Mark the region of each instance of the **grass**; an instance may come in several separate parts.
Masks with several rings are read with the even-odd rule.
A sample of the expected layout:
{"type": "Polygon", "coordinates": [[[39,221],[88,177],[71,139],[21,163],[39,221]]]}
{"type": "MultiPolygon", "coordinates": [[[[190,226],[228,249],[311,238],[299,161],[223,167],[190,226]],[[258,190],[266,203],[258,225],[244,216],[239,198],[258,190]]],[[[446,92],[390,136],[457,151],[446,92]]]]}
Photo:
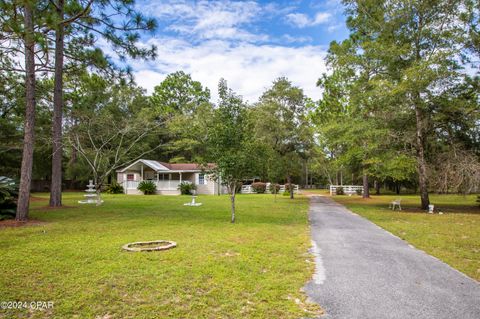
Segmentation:
{"type": "Polygon", "coordinates": [[[376,224],[410,243],[416,247],[442,260],[448,264],[480,282],[480,209],[477,204],[475,195],[462,196],[458,195],[430,195],[430,202],[435,205],[435,211],[444,213],[443,215],[435,214],[427,214],[419,209],[420,200],[418,195],[382,195],[380,196],[371,196],[371,199],[363,199],[358,196],[333,196],[334,200],[346,206],[354,212],[370,220],[376,224]],[[397,198],[401,198],[402,211],[393,211],[388,208],[389,203],[397,198]]]}
{"type": "Polygon", "coordinates": [[[83,198],[81,193],[65,193],[64,204],[73,207],[58,209],[46,209],[48,194],[35,194],[36,200],[32,202],[31,218],[47,222],[39,226],[0,229],[0,270],[0,301],[54,301],[54,308],[43,311],[0,310],[0,317],[33,318],[294,318],[308,316],[307,310],[320,311],[316,307],[306,304],[300,289],[310,279],[313,272],[313,264],[305,261],[311,257],[307,252],[310,243],[307,216],[308,201],[303,196],[293,200],[279,196],[275,203],[271,195],[238,195],[237,224],[229,223],[229,199],[225,196],[201,196],[196,200],[204,204],[200,207],[186,207],[182,205],[191,198],[182,196],[144,196],[104,195],[105,204],[99,207],[78,205],[76,201],[83,198]],[[179,246],[168,251],[136,253],[122,251],[121,246],[129,242],[159,240],[174,240],[179,246]]]}

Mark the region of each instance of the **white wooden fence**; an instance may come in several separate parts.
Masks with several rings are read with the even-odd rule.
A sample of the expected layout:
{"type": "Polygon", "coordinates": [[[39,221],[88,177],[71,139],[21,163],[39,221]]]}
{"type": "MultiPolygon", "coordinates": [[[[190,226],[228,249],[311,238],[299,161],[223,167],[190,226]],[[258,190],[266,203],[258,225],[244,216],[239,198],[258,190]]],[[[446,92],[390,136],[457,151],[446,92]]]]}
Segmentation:
{"type": "Polygon", "coordinates": [[[357,190],[360,190],[363,194],[363,186],[359,185],[330,185],[330,195],[336,194],[338,188],[343,188],[344,194],[348,195],[357,194],[357,190]]]}
{"type": "MultiPolygon", "coordinates": [[[[256,193],[255,191],[251,185],[242,185],[241,192],[241,193],[246,194],[251,194],[256,193]]],[[[280,189],[279,189],[278,193],[283,193],[286,191],[285,186],[286,185],[280,185],[280,189]]],[[[266,189],[265,193],[272,193],[270,190],[270,183],[266,183],[266,189]]],[[[298,194],[299,192],[299,185],[294,185],[294,193],[298,194]]]]}
{"type": "Polygon", "coordinates": [[[243,194],[250,194],[255,193],[255,192],[252,186],[250,185],[242,185],[240,193],[241,192],[243,194]]]}

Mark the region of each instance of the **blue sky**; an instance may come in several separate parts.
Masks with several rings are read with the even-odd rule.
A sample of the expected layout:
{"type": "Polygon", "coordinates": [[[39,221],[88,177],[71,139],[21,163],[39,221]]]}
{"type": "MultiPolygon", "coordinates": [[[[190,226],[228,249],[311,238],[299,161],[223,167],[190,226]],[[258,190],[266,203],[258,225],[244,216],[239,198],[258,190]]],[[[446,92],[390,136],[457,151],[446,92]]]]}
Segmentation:
{"type": "Polygon", "coordinates": [[[280,76],[287,76],[294,84],[303,88],[308,96],[315,99],[319,98],[321,93],[315,86],[315,82],[325,70],[324,58],[329,44],[332,40],[341,40],[347,37],[343,8],[339,0],[307,1],[189,1],[166,0],[164,1],[139,1],[137,6],[144,14],[156,18],[158,23],[158,30],[151,34],[145,35],[142,40],[145,45],[155,44],[158,48],[158,58],[154,61],[130,61],[137,83],[152,92],[154,86],[161,82],[167,74],[180,70],[190,73],[194,79],[209,87],[216,99],[216,86],[221,77],[226,79],[230,87],[250,102],[255,102],[264,90],[269,87],[274,79],[280,76]]]}

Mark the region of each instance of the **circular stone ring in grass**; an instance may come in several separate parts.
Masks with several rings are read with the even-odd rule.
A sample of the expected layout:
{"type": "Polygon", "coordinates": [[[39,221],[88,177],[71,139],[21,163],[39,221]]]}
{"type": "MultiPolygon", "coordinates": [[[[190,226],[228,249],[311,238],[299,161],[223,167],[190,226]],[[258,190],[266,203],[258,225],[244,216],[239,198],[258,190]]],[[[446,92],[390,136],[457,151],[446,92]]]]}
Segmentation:
{"type": "Polygon", "coordinates": [[[153,251],[158,251],[167,250],[173,248],[177,246],[176,242],[163,240],[155,240],[157,241],[137,242],[129,243],[122,246],[122,249],[132,252],[153,251]]]}

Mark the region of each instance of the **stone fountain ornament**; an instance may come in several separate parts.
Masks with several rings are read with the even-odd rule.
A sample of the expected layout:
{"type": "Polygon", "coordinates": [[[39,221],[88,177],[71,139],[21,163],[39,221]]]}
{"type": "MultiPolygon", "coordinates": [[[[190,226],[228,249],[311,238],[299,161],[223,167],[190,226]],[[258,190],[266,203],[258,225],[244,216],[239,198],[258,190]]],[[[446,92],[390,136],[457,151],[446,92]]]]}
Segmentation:
{"type": "Polygon", "coordinates": [[[93,184],[93,180],[89,180],[89,184],[87,186],[87,190],[86,188],[85,192],[88,193],[83,196],[87,199],[78,201],[81,204],[97,204],[98,202],[103,203],[103,200],[100,200],[96,192],[95,185],[93,184]]]}

